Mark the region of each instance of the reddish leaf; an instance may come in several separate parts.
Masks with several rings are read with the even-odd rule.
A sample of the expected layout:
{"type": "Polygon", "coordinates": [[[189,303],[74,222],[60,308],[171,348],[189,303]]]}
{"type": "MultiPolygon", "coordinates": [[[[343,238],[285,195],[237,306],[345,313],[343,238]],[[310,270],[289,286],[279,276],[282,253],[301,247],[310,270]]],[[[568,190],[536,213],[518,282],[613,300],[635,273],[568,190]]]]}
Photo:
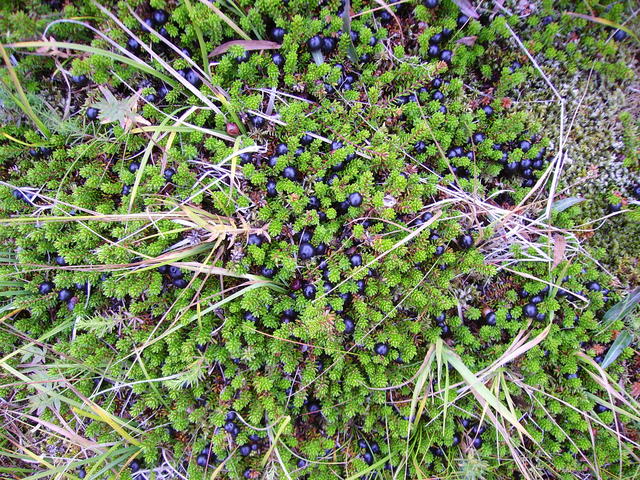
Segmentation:
{"type": "Polygon", "coordinates": [[[210,56],[216,56],[224,53],[229,50],[232,46],[237,45],[242,45],[246,51],[255,50],[278,49],[281,45],[275,42],[270,41],[256,40],[233,40],[224,43],[215,48],[211,53],[210,56]]]}
{"type": "Polygon", "coordinates": [[[554,233],[553,238],[554,242],[553,251],[553,263],[552,268],[557,267],[559,263],[563,260],[566,248],[567,242],[564,236],[560,235],[555,235],[554,233]]]}
{"type": "Polygon", "coordinates": [[[630,392],[633,397],[637,397],[640,396],[640,381],[632,384],[631,392],[630,392]]]}
{"type": "Polygon", "coordinates": [[[460,8],[461,12],[471,18],[478,19],[479,15],[477,12],[475,7],[471,4],[469,0],[454,0],[454,3],[460,8]]]}
{"type": "Polygon", "coordinates": [[[455,43],[462,44],[468,46],[473,46],[477,40],[477,36],[469,36],[461,38],[455,43]]]}

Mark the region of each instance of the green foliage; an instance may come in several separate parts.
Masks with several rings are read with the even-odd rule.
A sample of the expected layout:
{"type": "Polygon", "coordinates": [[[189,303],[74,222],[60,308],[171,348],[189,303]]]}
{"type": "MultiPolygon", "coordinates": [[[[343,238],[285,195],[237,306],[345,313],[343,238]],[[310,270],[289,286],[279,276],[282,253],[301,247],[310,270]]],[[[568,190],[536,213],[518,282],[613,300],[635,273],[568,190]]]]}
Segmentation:
{"type": "MultiPolygon", "coordinates": [[[[56,394],[77,395],[86,415],[38,387],[16,388],[14,376],[0,376],[0,389],[53,422],[62,421],[84,438],[119,446],[107,455],[116,469],[135,453],[150,467],[170,459],[189,478],[205,478],[196,458],[210,447],[229,478],[256,477],[279,464],[260,462],[280,428],[278,460],[294,478],[345,478],[369,468],[359,441],[380,447],[373,470],[405,470],[410,478],[452,475],[454,470],[468,478],[514,478],[518,467],[509,460],[507,444],[470,393],[456,398],[461,375],[448,368],[449,396],[430,394],[419,419],[410,418],[416,376],[431,345],[443,340],[472,372],[481,372],[498,361],[521,331],[544,339],[498,370],[510,379],[508,389],[494,385],[497,400],[512,407],[542,450],[554,454],[554,464],[533,466],[568,476],[585,468],[577,449],[590,452],[598,470],[620,462],[625,473],[633,467],[608,429],[589,436],[594,397],[607,398],[576,354],[598,357],[622,322],[603,325],[602,317],[615,298],[609,277],[583,252],[552,268],[553,246],[522,217],[522,243],[510,237],[497,216],[525,198],[533,184],[506,173],[511,163],[542,161],[529,178],[536,181],[553,156],[552,133],[542,121],[510,106],[539,72],[514,44],[506,24],[518,33],[542,67],[582,72],[592,63],[597,74],[615,81],[628,79],[630,72],[600,26],[559,14],[569,5],[546,2],[532,15],[484,18],[457,27],[455,2],[445,1],[435,10],[413,1],[393,8],[406,25],[423,22],[419,33],[407,25],[404,44],[393,19],[382,27],[380,13],[352,17],[356,42],[344,31],[337,0],[321,6],[304,0],[215,2],[227,19],[203,3],[151,1],[151,7],[171,10],[164,38],[191,51],[196,66],[216,46],[239,37],[230,20],[254,39],[268,39],[274,24],[287,29],[279,50],[285,64],[276,67],[270,51],[253,51],[237,44],[210,60],[197,96],[179,84],[160,99],[163,84],[106,56],[77,54],[56,59],[21,54],[16,70],[38,110],[55,112],[45,121],[55,134],[46,141],[24,120],[5,88],[0,99],[8,108],[0,142],[0,194],[2,255],[0,293],[6,301],[6,330],[0,331],[0,353],[21,352],[1,363],[45,385],[66,379],[51,387],[56,394]],[[451,64],[428,58],[429,39],[444,28],[451,29],[451,64]],[[338,46],[317,65],[305,43],[316,34],[333,35],[338,46]],[[132,442],[81,398],[90,398],[136,439],[132,442]],[[475,448],[473,430],[462,426],[462,417],[489,427],[475,448]],[[299,246],[305,240],[321,253],[311,260],[300,259],[299,246]],[[103,124],[84,118],[89,105],[100,107],[103,124]],[[87,76],[87,86],[65,82],[69,74],[87,76]],[[252,150],[251,156],[230,158],[240,147],[252,150]],[[528,303],[535,304],[539,316],[526,317],[528,303]],[[52,292],[38,292],[44,282],[53,282],[52,292]],[[347,58],[352,42],[360,62],[347,58]],[[348,203],[352,193],[360,193],[363,202],[348,203]],[[464,234],[471,235],[474,246],[464,245],[464,234]],[[288,151],[274,158],[279,143],[288,151]],[[308,131],[320,137],[306,143],[308,131]]],[[[17,10],[1,22],[8,42],[37,36],[46,24],[45,14],[87,19],[120,46],[128,35],[88,2],[71,2],[58,14],[33,1],[33,16],[17,10]]],[[[151,8],[143,1],[120,1],[104,5],[177,71],[194,66],[142,29],[132,12],[147,19],[151,8]]],[[[49,28],[54,38],[109,49],[114,47],[77,23],[59,22],[49,28]]],[[[553,227],[568,230],[581,223],[583,204],[553,214],[553,227]]],[[[622,114],[630,166],[637,166],[634,119],[622,114]]],[[[607,372],[618,381],[629,353],[625,350],[607,372]]],[[[159,73],[169,74],[157,59],[140,52],[140,58],[159,73]]],[[[352,12],[376,9],[377,3],[353,1],[352,12]]],[[[602,14],[619,21],[625,11],[619,4],[602,14]]],[[[68,465],[81,465],[69,453],[68,465]]]]}

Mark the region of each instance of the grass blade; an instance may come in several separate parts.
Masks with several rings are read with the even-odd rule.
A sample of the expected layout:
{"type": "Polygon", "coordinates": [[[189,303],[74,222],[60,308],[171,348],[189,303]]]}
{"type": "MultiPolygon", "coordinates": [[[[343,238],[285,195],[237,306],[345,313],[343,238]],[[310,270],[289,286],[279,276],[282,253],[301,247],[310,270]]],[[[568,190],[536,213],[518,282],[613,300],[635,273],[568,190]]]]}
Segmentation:
{"type": "Polygon", "coordinates": [[[555,201],[552,205],[551,210],[555,213],[559,213],[577,204],[584,202],[587,199],[578,197],[570,197],[555,201]]]}
{"type": "Polygon", "coordinates": [[[607,325],[617,320],[623,320],[634,308],[640,301],[640,286],[632,291],[622,300],[608,310],[603,317],[604,324],[607,325]]]}
{"type": "Polygon", "coordinates": [[[632,30],[622,25],[616,23],[604,18],[590,15],[583,14],[572,12],[563,12],[567,15],[587,20],[592,22],[601,24],[610,27],[624,31],[631,36],[638,42],[640,43],[640,37],[632,30]]]}
{"type": "Polygon", "coordinates": [[[472,373],[457,355],[449,349],[445,349],[444,354],[446,359],[458,372],[469,386],[476,396],[480,397],[518,430],[522,434],[535,441],[527,431],[520,423],[517,419],[501,401],[484,385],[476,375],[472,373]]]}
{"type": "Polygon", "coordinates": [[[2,55],[4,62],[17,94],[17,98],[14,98],[17,104],[37,127],[45,137],[50,137],[50,131],[33,110],[20,83],[19,79],[3,45],[0,43],[0,54],[2,55]]]}
{"type": "Polygon", "coordinates": [[[622,330],[617,337],[609,349],[601,365],[602,368],[606,368],[614,362],[624,350],[630,345],[633,340],[633,336],[631,334],[628,330],[622,330]]]}
{"type": "Polygon", "coordinates": [[[200,0],[201,2],[215,12],[220,18],[224,22],[244,39],[247,40],[251,40],[251,38],[234,22],[228,17],[219,9],[211,2],[208,0],[200,0]]]}
{"type": "Polygon", "coordinates": [[[291,418],[290,416],[285,416],[282,421],[271,444],[269,449],[265,454],[261,462],[261,467],[264,468],[268,461],[281,435],[290,422],[291,418]]]}
{"type": "Polygon", "coordinates": [[[105,50],[94,47],[74,43],[55,41],[51,40],[49,41],[35,41],[17,42],[4,45],[5,47],[16,48],[46,48],[54,50],[59,49],[66,49],[82,51],[109,58],[112,60],[123,63],[155,77],[169,84],[175,88],[177,85],[174,79],[157,71],[146,64],[138,62],[121,55],[105,50]]]}

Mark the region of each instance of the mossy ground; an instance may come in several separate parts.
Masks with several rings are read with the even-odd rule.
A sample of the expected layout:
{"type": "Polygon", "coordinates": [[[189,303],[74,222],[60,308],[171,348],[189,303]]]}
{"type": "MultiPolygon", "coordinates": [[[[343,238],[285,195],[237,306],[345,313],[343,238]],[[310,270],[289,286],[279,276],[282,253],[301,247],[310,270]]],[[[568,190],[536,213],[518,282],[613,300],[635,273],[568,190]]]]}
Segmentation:
{"type": "Polygon", "coordinates": [[[575,12],[634,28],[638,23],[632,2],[498,2],[480,7],[478,19],[460,17],[459,2],[404,2],[387,8],[373,2],[341,2],[273,1],[208,2],[133,0],[117,2],[8,3],[1,21],[6,62],[1,85],[0,193],[2,254],[0,355],[3,431],[0,440],[0,477],[35,478],[45,475],[73,478],[538,478],[632,478],[638,475],[638,355],[620,339],[637,334],[633,310],[609,319],[612,306],[638,283],[638,175],[637,45],[632,37],[612,39],[613,28],[565,13],[575,12]],[[214,48],[238,38],[277,42],[237,44],[218,54],[214,48]],[[335,39],[321,52],[308,47],[314,35],[335,39]],[[46,30],[47,44],[15,44],[38,38],[46,30]],[[144,31],[139,22],[150,18],[156,33],[144,31]],[[567,208],[567,199],[580,195],[587,200],[567,208]],[[599,220],[619,206],[621,215],[599,220]]]}

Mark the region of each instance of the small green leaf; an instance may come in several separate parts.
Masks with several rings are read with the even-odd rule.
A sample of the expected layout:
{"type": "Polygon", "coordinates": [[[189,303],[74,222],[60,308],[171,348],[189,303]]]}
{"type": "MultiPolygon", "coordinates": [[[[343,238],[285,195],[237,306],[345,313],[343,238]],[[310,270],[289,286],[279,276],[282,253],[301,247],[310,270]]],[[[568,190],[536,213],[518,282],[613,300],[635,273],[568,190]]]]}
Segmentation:
{"type": "Polygon", "coordinates": [[[624,319],[640,301],[640,287],[639,287],[629,293],[627,297],[622,300],[608,310],[603,317],[603,322],[607,325],[615,321],[624,319]]]}
{"type": "Polygon", "coordinates": [[[584,198],[574,197],[568,197],[570,198],[565,198],[557,201],[553,203],[552,210],[553,212],[558,213],[586,200],[584,198]]]}
{"type": "Polygon", "coordinates": [[[618,336],[614,342],[609,349],[601,365],[603,369],[606,368],[614,362],[623,351],[626,348],[632,343],[633,337],[627,330],[623,330],[618,336]]]}
{"type": "Polygon", "coordinates": [[[358,61],[358,57],[352,40],[350,35],[351,31],[351,18],[350,14],[351,8],[351,4],[350,0],[346,0],[342,16],[343,24],[343,30],[349,34],[349,44],[347,53],[349,57],[352,62],[357,63],[358,61]]]}

